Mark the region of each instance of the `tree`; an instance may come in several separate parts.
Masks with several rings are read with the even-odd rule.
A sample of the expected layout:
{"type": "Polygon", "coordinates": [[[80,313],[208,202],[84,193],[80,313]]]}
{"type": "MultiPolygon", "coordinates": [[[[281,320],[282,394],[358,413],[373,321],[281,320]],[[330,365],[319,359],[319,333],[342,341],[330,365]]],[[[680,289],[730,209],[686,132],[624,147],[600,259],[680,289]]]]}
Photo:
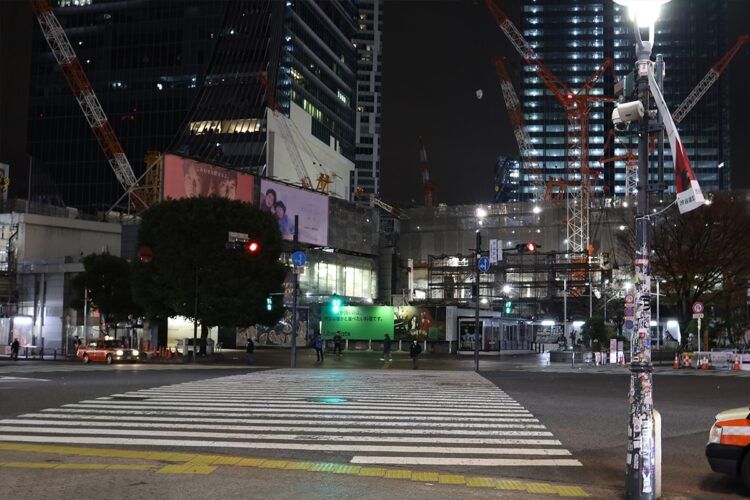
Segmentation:
{"type": "Polygon", "coordinates": [[[132,296],[130,265],[126,259],[105,253],[101,254],[90,254],[83,258],[84,271],[73,278],[72,284],[81,299],[87,295],[89,306],[96,309],[101,313],[102,325],[106,329],[108,324],[126,320],[131,316],[140,316],[142,312],[140,306],[135,303],[132,296]]]}
{"type": "Polygon", "coordinates": [[[581,326],[581,335],[584,342],[588,344],[591,340],[595,340],[599,342],[600,346],[605,346],[608,339],[608,336],[603,317],[599,316],[592,316],[581,326]]]}
{"type": "MultiPolygon", "coordinates": [[[[654,219],[652,243],[652,275],[667,280],[661,289],[666,296],[662,304],[674,304],[684,331],[692,316],[691,305],[697,301],[720,304],[725,303],[730,295],[736,296],[736,289],[746,289],[750,278],[750,215],[744,203],[730,195],[716,196],[711,204],[682,215],[674,208],[654,219]]],[[[632,232],[624,241],[632,251],[634,238],[632,232]]]]}
{"type": "Polygon", "coordinates": [[[280,305],[270,312],[266,311],[266,298],[272,293],[280,293],[287,269],[279,260],[281,249],[281,238],[277,222],[273,216],[245,203],[217,197],[163,201],[143,213],[139,236],[139,246],[150,250],[151,258],[146,262],[138,260],[133,263],[133,278],[134,295],[149,316],[159,318],[182,316],[201,322],[201,338],[206,339],[209,326],[244,326],[259,323],[275,323],[281,316],[283,309],[280,305]],[[229,232],[245,233],[260,244],[260,250],[254,254],[226,248],[229,232]],[[195,305],[196,297],[198,304],[196,316],[195,305]]]}

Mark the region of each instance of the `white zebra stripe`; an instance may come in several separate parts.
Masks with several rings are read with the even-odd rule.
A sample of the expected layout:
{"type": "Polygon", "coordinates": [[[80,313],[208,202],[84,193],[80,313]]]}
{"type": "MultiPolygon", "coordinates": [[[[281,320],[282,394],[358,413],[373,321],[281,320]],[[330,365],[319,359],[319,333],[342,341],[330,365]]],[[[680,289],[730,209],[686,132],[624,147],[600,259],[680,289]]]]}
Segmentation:
{"type": "Polygon", "coordinates": [[[386,465],[441,465],[464,466],[493,466],[497,467],[512,466],[526,467],[531,466],[583,466],[578,460],[572,459],[498,459],[476,458],[464,458],[454,457],[450,458],[434,457],[403,457],[381,456],[354,456],[350,463],[357,464],[386,465]]]}
{"type": "MultiPolygon", "coordinates": [[[[279,441],[317,441],[334,440],[338,442],[359,442],[449,444],[453,443],[483,445],[536,445],[553,446],[560,445],[560,441],[547,439],[514,439],[468,438],[409,437],[384,435],[378,436],[350,435],[292,434],[263,434],[211,432],[197,431],[138,430],[130,429],[127,434],[138,436],[174,437],[195,438],[232,439],[279,441]]],[[[74,433],[86,435],[102,435],[102,428],[77,428],[74,433]]],[[[46,434],[70,434],[70,429],[43,428],[39,432],[46,434]]],[[[10,426],[0,426],[0,432],[19,432],[18,428],[10,426]]]]}
{"type": "Polygon", "coordinates": [[[362,452],[403,453],[453,454],[508,455],[557,456],[571,455],[569,451],[564,449],[529,448],[493,448],[471,447],[405,446],[359,445],[337,444],[281,443],[272,442],[258,443],[231,441],[205,441],[103,437],[37,436],[15,435],[0,435],[0,441],[73,443],[82,444],[113,445],[168,446],[193,447],[267,449],[321,451],[362,452]]]}

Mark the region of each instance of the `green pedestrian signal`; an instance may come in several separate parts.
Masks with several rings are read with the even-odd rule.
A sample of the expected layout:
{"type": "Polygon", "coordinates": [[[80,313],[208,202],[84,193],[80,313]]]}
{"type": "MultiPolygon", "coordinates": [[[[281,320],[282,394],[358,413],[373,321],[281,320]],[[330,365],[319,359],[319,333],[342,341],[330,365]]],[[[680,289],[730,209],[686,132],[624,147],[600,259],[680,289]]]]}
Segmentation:
{"type": "Polygon", "coordinates": [[[271,296],[268,296],[266,300],[266,307],[267,311],[272,311],[273,307],[273,301],[271,296]]]}
{"type": "Polygon", "coordinates": [[[331,305],[331,312],[334,314],[339,314],[341,311],[341,307],[342,303],[341,298],[335,294],[332,296],[331,305]]]}
{"type": "Polygon", "coordinates": [[[512,313],[512,301],[506,301],[504,305],[504,313],[508,315],[512,313]]]}

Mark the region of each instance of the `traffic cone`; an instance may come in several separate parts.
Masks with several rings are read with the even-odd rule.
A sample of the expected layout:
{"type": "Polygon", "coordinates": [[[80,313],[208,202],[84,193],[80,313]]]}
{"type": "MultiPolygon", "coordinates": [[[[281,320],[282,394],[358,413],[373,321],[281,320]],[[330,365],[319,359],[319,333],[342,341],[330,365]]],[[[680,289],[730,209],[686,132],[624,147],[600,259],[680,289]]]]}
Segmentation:
{"type": "Polygon", "coordinates": [[[678,355],[676,353],[675,356],[673,367],[675,369],[679,369],[680,367],[678,359],[678,355]]]}
{"type": "Polygon", "coordinates": [[[739,361],[739,355],[736,355],[734,361],[732,368],[732,370],[739,370],[741,369],[739,361]]]}
{"type": "Polygon", "coordinates": [[[705,355],[702,359],[701,368],[701,369],[705,370],[708,369],[707,357],[705,355]]]}

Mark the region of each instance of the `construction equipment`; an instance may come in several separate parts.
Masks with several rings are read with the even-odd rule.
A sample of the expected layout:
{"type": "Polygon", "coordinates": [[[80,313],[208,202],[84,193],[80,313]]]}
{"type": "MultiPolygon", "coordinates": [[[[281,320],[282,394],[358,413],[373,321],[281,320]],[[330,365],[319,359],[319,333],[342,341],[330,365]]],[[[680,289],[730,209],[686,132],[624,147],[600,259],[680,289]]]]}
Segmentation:
{"type": "Polygon", "coordinates": [[[517,28],[493,0],[484,0],[485,5],[494,17],[497,24],[517,51],[564,108],[568,121],[566,142],[567,174],[568,180],[578,180],[578,189],[569,189],[567,200],[568,215],[567,220],[567,237],[570,253],[581,253],[586,251],[589,241],[589,203],[591,188],[591,175],[588,158],[588,141],[590,104],[596,102],[616,102],[614,98],[594,96],[590,93],[596,83],[609,69],[612,73],[615,81],[613,60],[606,58],[600,67],[576,93],[542,63],[536,53],[517,28]]]}
{"type": "Polygon", "coordinates": [[[126,192],[132,205],[138,210],[146,208],[147,204],[141,195],[135,192],[138,188],[138,181],[126,155],[101,105],[71,44],[47,0],[33,0],[33,10],[45,38],[69,87],[77,101],[88,123],[114,172],[115,176],[126,192]]]}
{"type": "Polygon", "coordinates": [[[495,58],[496,71],[500,84],[507,112],[510,119],[518,146],[519,154],[523,162],[522,171],[527,174],[527,180],[531,183],[530,193],[533,199],[537,200],[541,198],[541,193],[545,186],[543,169],[539,168],[539,163],[533,148],[530,136],[526,127],[522,109],[508,72],[502,58],[495,58]]]}
{"type": "Polygon", "coordinates": [[[421,172],[423,185],[424,197],[424,206],[428,208],[433,208],[435,205],[435,195],[437,191],[437,186],[430,178],[429,171],[429,167],[426,150],[424,144],[423,138],[421,136],[418,138],[419,150],[419,167],[421,172]]]}
{"type": "Polygon", "coordinates": [[[748,35],[740,35],[735,44],[709,71],[678,107],[672,116],[675,123],[679,123],[718,79],[723,72],[740,49],[749,39],[748,35]]]}
{"type": "MultiPolygon", "coordinates": [[[[292,136],[292,131],[290,125],[294,126],[279,109],[278,103],[268,81],[267,77],[265,73],[259,73],[257,77],[264,89],[269,110],[273,115],[278,126],[285,146],[298,176],[302,186],[308,189],[313,189],[312,183],[299,151],[297,144],[292,136]]],[[[327,189],[327,183],[323,183],[322,185],[327,189]]],[[[318,186],[322,184],[319,181],[318,186]]]]}
{"type": "Polygon", "coordinates": [[[365,198],[369,199],[371,203],[380,208],[386,212],[390,215],[397,219],[410,219],[406,214],[401,213],[400,209],[399,209],[388,204],[377,198],[375,195],[367,193],[363,187],[357,186],[354,194],[358,197],[365,198]]]}

